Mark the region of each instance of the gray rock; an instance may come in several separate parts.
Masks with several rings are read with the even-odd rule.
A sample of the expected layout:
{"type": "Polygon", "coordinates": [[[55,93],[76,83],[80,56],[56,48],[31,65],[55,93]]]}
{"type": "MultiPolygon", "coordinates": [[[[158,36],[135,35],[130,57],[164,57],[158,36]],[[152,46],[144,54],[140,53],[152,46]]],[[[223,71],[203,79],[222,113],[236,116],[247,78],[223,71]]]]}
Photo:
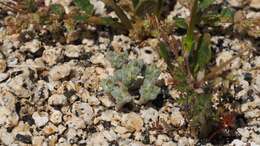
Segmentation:
{"type": "Polygon", "coordinates": [[[71,71],[71,66],[68,64],[64,64],[60,65],[57,65],[52,68],[49,73],[49,78],[54,81],[57,81],[66,77],[70,75],[71,71]]]}
{"type": "Polygon", "coordinates": [[[48,103],[50,105],[55,105],[53,106],[61,105],[65,105],[67,102],[67,97],[62,94],[53,94],[50,98],[49,96],[48,103]]]}
{"type": "Polygon", "coordinates": [[[251,8],[258,9],[259,11],[260,7],[260,0],[251,0],[250,5],[251,8]]]}
{"type": "Polygon", "coordinates": [[[57,110],[53,110],[50,116],[50,121],[54,123],[54,124],[58,124],[62,122],[62,113],[61,112],[57,110]]]}
{"type": "Polygon", "coordinates": [[[46,125],[49,120],[48,113],[44,112],[34,112],[32,116],[32,117],[34,120],[35,124],[37,127],[41,127],[45,125],[46,125]]]}
{"type": "Polygon", "coordinates": [[[83,119],[86,123],[86,124],[90,124],[91,121],[93,117],[94,113],[92,107],[87,103],[76,101],[78,102],[75,102],[72,106],[72,113],[76,114],[77,112],[77,115],[83,119]]]}

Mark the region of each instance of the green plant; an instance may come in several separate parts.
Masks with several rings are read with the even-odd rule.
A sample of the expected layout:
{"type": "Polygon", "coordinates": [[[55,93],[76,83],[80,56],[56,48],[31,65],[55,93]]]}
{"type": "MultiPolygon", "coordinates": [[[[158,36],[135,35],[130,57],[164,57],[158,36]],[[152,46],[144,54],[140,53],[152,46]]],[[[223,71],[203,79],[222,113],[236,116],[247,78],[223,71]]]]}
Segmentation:
{"type": "Polygon", "coordinates": [[[134,101],[134,97],[131,93],[131,91],[139,90],[140,98],[136,102],[136,103],[141,104],[143,104],[151,100],[154,100],[160,92],[160,87],[156,86],[156,82],[160,74],[160,71],[153,65],[148,65],[144,64],[142,60],[129,60],[127,59],[128,57],[127,53],[123,53],[109,52],[108,54],[108,58],[110,61],[112,66],[116,69],[113,76],[108,77],[108,78],[103,80],[101,84],[104,91],[109,94],[112,95],[116,102],[117,106],[117,108],[121,108],[124,104],[134,101]]]}
{"type": "Polygon", "coordinates": [[[211,5],[215,1],[209,0],[194,0],[185,2],[192,2],[191,13],[189,22],[187,24],[184,18],[175,18],[176,26],[187,30],[186,34],[182,38],[180,42],[174,37],[169,37],[164,24],[154,17],[151,17],[151,23],[159,29],[160,34],[159,36],[162,40],[159,45],[159,54],[164,59],[167,64],[169,72],[173,78],[177,90],[181,91],[181,96],[178,102],[185,107],[185,116],[191,129],[194,129],[196,135],[205,138],[210,135],[212,128],[218,121],[219,117],[216,111],[212,106],[211,97],[212,97],[210,88],[205,88],[205,84],[209,82],[222,73],[223,68],[236,58],[243,55],[247,49],[242,50],[240,53],[221,65],[208,69],[207,65],[209,64],[212,58],[211,41],[210,43],[211,38],[210,34],[205,28],[202,32],[197,28],[202,26],[207,27],[209,20],[213,20],[213,16],[215,17],[214,21],[220,23],[221,18],[225,16],[227,12],[223,12],[213,15],[209,9],[211,5]],[[173,53],[175,60],[171,57],[170,53],[173,53]],[[204,18],[211,18],[207,20],[204,18]],[[201,92],[197,91],[203,89],[201,92]]]}
{"type": "Polygon", "coordinates": [[[32,26],[35,32],[40,32],[45,29],[46,34],[51,34],[53,40],[57,42],[65,43],[69,43],[79,39],[84,38],[94,37],[95,32],[94,32],[86,28],[89,25],[102,26],[107,26],[113,29],[117,33],[121,33],[126,34],[130,33],[130,36],[135,38],[135,40],[142,39],[148,36],[152,36],[156,35],[156,33],[149,23],[150,22],[146,19],[148,15],[155,15],[161,18],[163,11],[162,7],[166,2],[166,0],[127,0],[130,4],[126,7],[132,7],[129,9],[122,9],[116,1],[112,0],[103,0],[106,6],[112,8],[115,12],[119,19],[106,16],[100,16],[94,15],[94,7],[89,0],[74,0],[75,7],[71,6],[72,8],[69,13],[65,13],[63,6],[58,4],[53,4],[47,7],[38,2],[34,0],[24,0],[17,2],[17,5],[10,4],[5,2],[0,2],[1,5],[7,9],[20,14],[16,16],[8,16],[5,20],[5,24],[8,28],[8,32],[12,34],[20,32],[26,30],[32,26]],[[130,15],[126,15],[125,11],[126,12],[130,15]]]}

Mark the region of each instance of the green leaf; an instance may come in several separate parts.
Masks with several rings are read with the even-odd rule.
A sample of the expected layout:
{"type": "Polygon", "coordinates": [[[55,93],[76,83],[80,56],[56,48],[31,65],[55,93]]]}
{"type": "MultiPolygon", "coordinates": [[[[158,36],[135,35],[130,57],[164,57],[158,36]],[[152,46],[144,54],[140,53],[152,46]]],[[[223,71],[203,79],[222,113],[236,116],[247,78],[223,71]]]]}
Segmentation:
{"type": "Polygon", "coordinates": [[[84,15],[78,15],[74,17],[75,21],[80,22],[86,22],[88,17],[84,15]]]}
{"type": "Polygon", "coordinates": [[[132,0],[132,3],[134,7],[135,9],[138,4],[140,0],[132,0]]]}
{"type": "Polygon", "coordinates": [[[165,62],[169,63],[170,61],[169,50],[168,52],[167,45],[165,43],[161,42],[159,44],[159,54],[165,61],[165,62]]]}
{"type": "Polygon", "coordinates": [[[65,12],[63,6],[59,4],[53,4],[49,7],[51,8],[51,12],[56,14],[60,16],[62,16],[65,12]]]}
{"type": "Polygon", "coordinates": [[[183,39],[182,41],[183,45],[183,47],[184,51],[189,52],[193,49],[195,43],[193,35],[186,35],[183,39]]]}
{"type": "Polygon", "coordinates": [[[223,22],[232,22],[234,16],[234,12],[230,9],[229,8],[226,8],[222,9],[222,10],[220,14],[220,21],[223,22]]]}
{"type": "Polygon", "coordinates": [[[177,28],[186,29],[188,28],[188,24],[187,24],[185,19],[184,18],[180,18],[176,17],[177,18],[174,18],[175,25],[177,28]]]}
{"type": "Polygon", "coordinates": [[[210,46],[210,36],[209,34],[205,34],[200,38],[196,54],[196,64],[194,70],[194,72],[197,72],[202,69],[209,63],[211,59],[212,53],[210,46]]]}
{"type": "Polygon", "coordinates": [[[214,4],[212,3],[216,0],[200,0],[199,3],[199,9],[200,11],[204,11],[206,9],[212,4],[214,4]]]}
{"type": "Polygon", "coordinates": [[[78,7],[86,13],[86,14],[91,15],[92,15],[94,8],[94,7],[90,2],[89,0],[74,0],[75,3],[77,7],[78,7]]]}

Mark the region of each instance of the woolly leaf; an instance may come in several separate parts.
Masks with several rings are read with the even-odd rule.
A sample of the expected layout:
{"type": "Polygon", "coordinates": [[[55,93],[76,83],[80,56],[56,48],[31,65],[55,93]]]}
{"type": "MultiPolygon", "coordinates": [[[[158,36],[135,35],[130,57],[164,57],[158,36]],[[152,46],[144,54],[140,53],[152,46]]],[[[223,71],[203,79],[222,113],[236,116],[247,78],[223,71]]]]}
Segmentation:
{"type": "Polygon", "coordinates": [[[112,66],[113,67],[117,69],[123,67],[121,66],[127,62],[128,54],[127,52],[122,53],[118,53],[114,52],[111,51],[110,53],[109,51],[107,57],[110,62],[112,66]]]}
{"type": "Polygon", "coordinates": [[[142,104],[147,102],[151,100],[154,100],[160,92],[160,88],[154,85],[150,80],[146,79],[145,80],[139,91],[141,96],[140,95],[139,103],[141,103],[142,104]]]}
{"type": "Polygon", "coordinates": [[[132,101],[133,97],[129,94],[128,89],[126,86],[122,85],[119,87],[114,87],[113,92],[112,90],[111,95],[115,98],[116,102],[118,108],[122,107],[123,105],[132,101]]]}
{"type": "Polygon", "coordinates": [[[149,80],[149,81],[153,82],[157,80],[160,74],[160,70],[155,66],[153,65],[149,65],[151,66],[147,66],[145,72],[145,79],[149,80]]]}

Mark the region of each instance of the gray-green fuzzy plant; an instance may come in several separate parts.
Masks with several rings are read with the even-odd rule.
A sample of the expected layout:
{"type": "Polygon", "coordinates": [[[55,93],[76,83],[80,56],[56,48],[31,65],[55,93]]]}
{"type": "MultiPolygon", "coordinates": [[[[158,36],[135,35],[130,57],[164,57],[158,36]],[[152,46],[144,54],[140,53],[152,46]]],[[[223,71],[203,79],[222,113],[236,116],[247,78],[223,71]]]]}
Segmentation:
{"type": "Polygon", "coordinates": [[[117,108],[121,108],[124,104],[135,101],[134,100],[134,96],[131,95],[129,91],[133,88],[137,90],[139,90],[140,98],[136,102],[136,103],[141,104],[147,103],[147,102],[155,99],[160,92],[160,87],[156,86],[156,82],[160,74],[160,70],[153,65],[147,65],[141,60],[136,59],[134,60],[128,60],[128,55],[125,51],[125,53],[121,53],[109,52],[107,57],[113,67],[116,69],[113,76],[110,76],[106,79],[105,79],[101,82],[103,90],[107,93],[111,95],[115,100],[117,105],[117,108]],[[141,79],[141,83],[140,85],[140,81],[141,79]]]}

